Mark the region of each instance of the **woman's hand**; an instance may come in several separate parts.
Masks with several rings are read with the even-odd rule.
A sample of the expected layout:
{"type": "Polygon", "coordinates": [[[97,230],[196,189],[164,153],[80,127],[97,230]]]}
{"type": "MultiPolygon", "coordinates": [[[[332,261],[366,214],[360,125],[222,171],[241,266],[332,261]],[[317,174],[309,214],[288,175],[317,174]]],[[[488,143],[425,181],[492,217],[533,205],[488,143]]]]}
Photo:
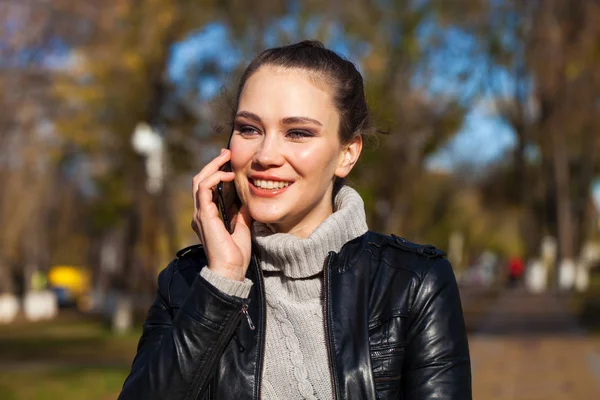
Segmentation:
{"type": "Polygon", "coordinates": [[[251,253],[251,238],[250,227],[252,221],[246,206],[242,205],[236,212],[231,221],[233,233],[229,233],[219,215],[218,207],[213,201],[213,190],[219,182],[231,182],[234,178],[234,173],[220,170],[221,166],[230,160],[231,154],[230,150],[223,149],[220,155],[207,164],[193,179],[194,213],[192,223],[192,227],[198,236],[204,247],[207,256],[209,269],[229,279],[243,281],[250,261],[251,253]]]}

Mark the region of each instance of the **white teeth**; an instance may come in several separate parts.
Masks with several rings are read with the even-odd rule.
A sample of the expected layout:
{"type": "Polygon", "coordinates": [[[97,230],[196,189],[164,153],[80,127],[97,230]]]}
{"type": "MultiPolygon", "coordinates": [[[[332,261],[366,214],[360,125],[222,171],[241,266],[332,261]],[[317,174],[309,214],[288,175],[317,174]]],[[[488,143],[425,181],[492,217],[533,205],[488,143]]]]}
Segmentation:
{"type": "Polygon", "coordinates": [[[280,189],[286,187],[290,185],[290,182],[274,181],[270,181],[253,179],[253,184],[257,187],[265,189],[280,189]]]}

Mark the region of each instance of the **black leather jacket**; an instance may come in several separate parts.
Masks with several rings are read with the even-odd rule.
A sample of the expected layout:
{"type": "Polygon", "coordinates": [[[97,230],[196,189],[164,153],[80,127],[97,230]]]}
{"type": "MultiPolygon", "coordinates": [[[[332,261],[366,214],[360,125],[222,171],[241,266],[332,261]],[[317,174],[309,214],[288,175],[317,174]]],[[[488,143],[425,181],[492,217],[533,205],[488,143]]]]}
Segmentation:
{"type": "MultiPolygon", "coordinates": [[[[459,295],[453,271],[443,252],[431,246],[420,246],[401,239],[369,232],[343,245],[339,253],[329,252],[324,271],[324,320],[333,393],[336,399],[397,399],[414,400],[437,399],[468,400],[472,398],[469,350],[459,295]]],[[[226,295],[198,275],[206,262],[202,247],[194,246],[178,253],[178,258],[160,273],[156,298],[149,311],[130,374],[118,399],[259,399],[265,334],[265,306],[263,278],[255,255],[246,275],[254,282],[248,300],[226,295]]]]}

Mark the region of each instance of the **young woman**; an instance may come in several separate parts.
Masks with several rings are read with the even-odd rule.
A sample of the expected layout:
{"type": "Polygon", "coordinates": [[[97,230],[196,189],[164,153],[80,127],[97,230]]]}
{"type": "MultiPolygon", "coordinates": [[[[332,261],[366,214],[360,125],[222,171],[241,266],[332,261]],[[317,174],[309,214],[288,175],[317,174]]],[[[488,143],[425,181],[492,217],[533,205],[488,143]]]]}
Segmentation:
{"type": "Polygon", "coordinates": [[[119,399],[446,399],[471,400],[470,360],[459,294],[451,267],[440,250],[368,231],[361,196],[342,182],[360,157],[363,135],[371,131],[362,78],[354,65],[316,42],[305,42],[265,51],[249,64],[239,83],[230,147],[206,165],[193,180],[194,210],[193,225],[202,245],[184,249],[159,276],[157,296],[149,311],[130,374],[125,383],[119,399]],[[232,216],[232,234],[226,229],[214,200],[214,188],[221,182],[234,182],[241,206],[232,216]],[[222,168],[229,161],[232,173],[222,168]]]}

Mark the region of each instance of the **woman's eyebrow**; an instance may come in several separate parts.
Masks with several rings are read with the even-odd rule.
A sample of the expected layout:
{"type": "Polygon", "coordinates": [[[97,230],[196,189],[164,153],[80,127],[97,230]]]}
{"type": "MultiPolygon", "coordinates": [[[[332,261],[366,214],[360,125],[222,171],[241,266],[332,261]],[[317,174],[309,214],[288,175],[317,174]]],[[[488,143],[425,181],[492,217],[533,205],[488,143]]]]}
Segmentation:
{"type": "Polygon", "coordinates": [[[262,122],[259,116],[253,113],[246,111],[241,111],[236,114],[236,118],[241,117],[252,120],[258,123],[260,123],[262,122]]]}
{"type": "Polygon", "coordinates": [[[302,117],[298,116],[300,117],[287,117],[282,119],[281,122],[283,124],[290,124],[307,123],[311,123],[319,126],[323,126],[319,121],[308,117],[302,117]]]}
{"type": "MultiPolygon", "coordinates": [[[[282,119],[281,123],[285,125],[288,124],[311,123],[319,126],[323,126],[322,123],[315,119],[309,117],[297,116],[292,117],[287,117],[282,119]]],[[[262,123],[261,118],[257,115],[251,112],[247,111],[241,111],[236,114],[236,118],[240,117],[252,120],[258,123],[262,123]]]]}

